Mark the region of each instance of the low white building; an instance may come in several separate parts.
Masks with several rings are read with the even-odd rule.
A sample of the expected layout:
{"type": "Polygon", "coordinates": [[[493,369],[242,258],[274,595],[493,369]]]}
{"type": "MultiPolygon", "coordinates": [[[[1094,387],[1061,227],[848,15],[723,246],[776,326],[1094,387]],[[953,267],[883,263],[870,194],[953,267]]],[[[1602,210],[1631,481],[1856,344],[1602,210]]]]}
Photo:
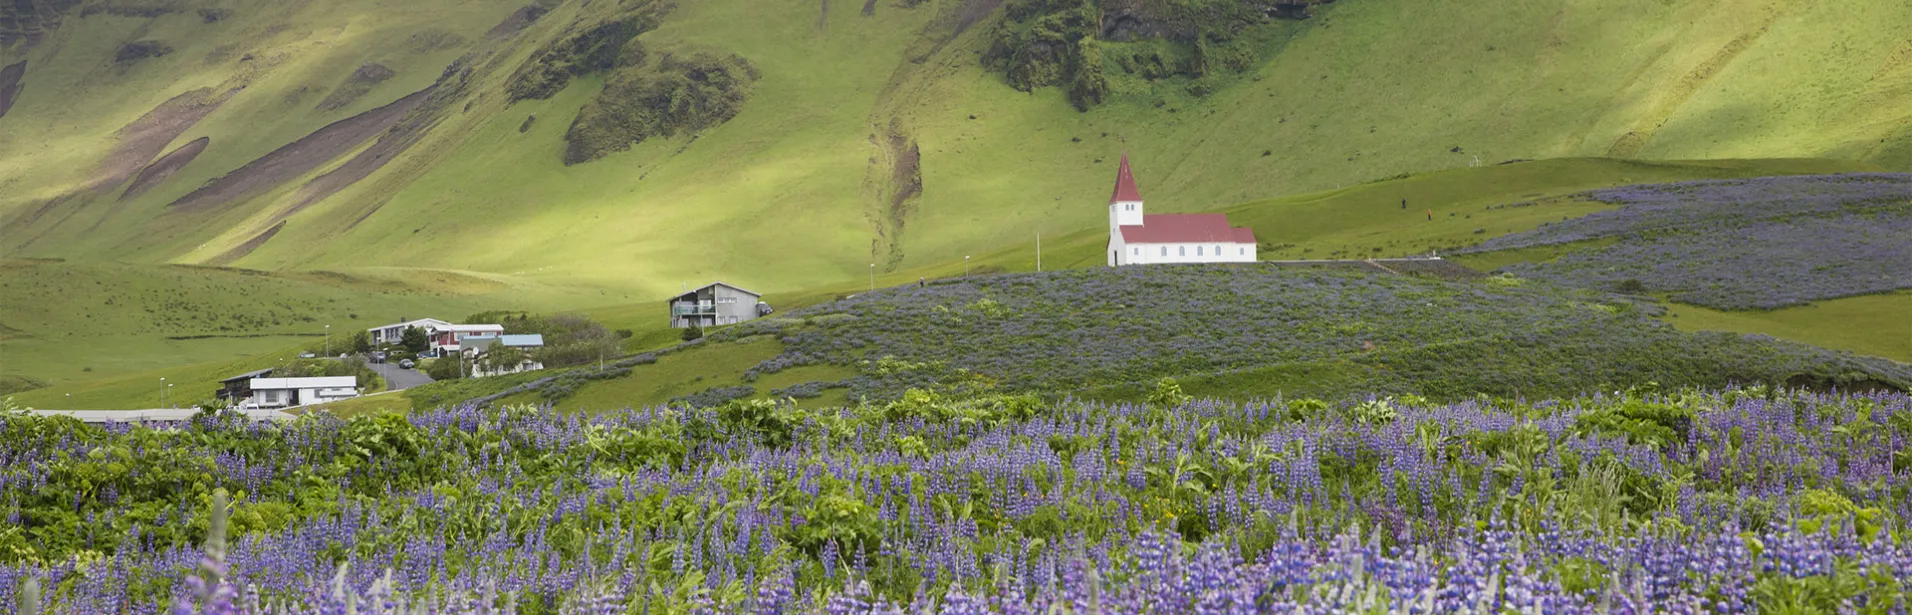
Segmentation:
{"type": "Polygon", "coordinates": [[[418,327],[425,333],[429,335],[440,328],[452,324],[446,321],[432,318],[424,318],[368,329],[371,344],[376,345],[389,343],[396,344],[401,342],[404,330],[410,327],[418,327]]]}
{"type": "Polygon", "coordinates": [[[468,377],[484,377],[544,369],[542,363],[536,360],[533,353],[544,346],[541,334],[519,334],[517,335],[471,336],[462,339],[460,347],[461,353],[471,364],[466,368],[468,377]],[[516,364],[502,365],[491,356],[494,345],[523,351],[516,364]]]}
{"type": "Polygon", "coordinates": [[[1142,200],[1133,178],[1128,159],[1124,154],[1118,170],[1118,178],[1109,204],[1110,236],[1108,242],[1108,266],[1173,263],[1210,263],[1255,262],[1258,258],[1256,241],[1252,229],[1230,227],[1225,214],[1145,214],[1142,200]]]}
{"type": "Polygon", "coordinates": [[[239,405],[245,408],[281,408],[350,399],[359,396],[357,379],[353,376],[334,377],[272,378],[252,378],[249,384],[251,396],[239,405]]]}

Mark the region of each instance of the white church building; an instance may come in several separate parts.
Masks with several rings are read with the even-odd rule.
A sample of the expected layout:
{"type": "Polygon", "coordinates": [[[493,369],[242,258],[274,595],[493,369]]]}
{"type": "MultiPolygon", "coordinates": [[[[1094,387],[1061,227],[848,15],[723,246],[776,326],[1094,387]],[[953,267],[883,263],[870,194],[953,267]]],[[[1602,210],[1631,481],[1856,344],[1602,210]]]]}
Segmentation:
{"type": "Polygon", "coordinates": [[[1255,262],[1257,258],[1256,240],[1251,229],[1230,227],[1225,214],[1145,214],[1143,202],[1133,178],[1127,155],[1122,157],[1109,207],[1110,235],[1108,246],[1108,266],[1167,263],[1210,263],[1255,262]]]}

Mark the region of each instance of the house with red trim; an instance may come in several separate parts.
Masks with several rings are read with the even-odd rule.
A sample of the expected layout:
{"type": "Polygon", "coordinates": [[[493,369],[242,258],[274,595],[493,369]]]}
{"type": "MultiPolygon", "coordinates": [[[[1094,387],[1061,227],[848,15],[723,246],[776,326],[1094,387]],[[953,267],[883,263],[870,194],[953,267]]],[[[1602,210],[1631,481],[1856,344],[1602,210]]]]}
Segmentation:
{"type": "Polygon", "coordinates": [[[1115,186],[1109,203],[1110,237],[1108,243],[1108,266],[1169,263],[1210,263],[1255,262],[1257,258],[1256,239],[1251,229],[1230,227],[1225,214],[1145,214],[1142,199],[1133,176],[1128,158],[1125,153],[1121,160],[1115,186]]]}

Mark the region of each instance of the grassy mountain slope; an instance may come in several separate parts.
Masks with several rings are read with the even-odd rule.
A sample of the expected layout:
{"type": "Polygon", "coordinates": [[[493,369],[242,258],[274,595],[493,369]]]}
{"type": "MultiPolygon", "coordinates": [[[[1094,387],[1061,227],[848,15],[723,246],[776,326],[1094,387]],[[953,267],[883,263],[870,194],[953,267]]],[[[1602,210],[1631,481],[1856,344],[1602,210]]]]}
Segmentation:
{"type": "MultiPolygon", "coordinates": [[[[1316,20],[1258,26],[1263,56],[1243,72],[1150,80],[1124,72],[1120,59],[1157,42],[1105,42],[1106,99],[1079,113],[1057,87],[1018,92],[980,62],[1002,12],[987,0],[874,3],[869,13],[812,1],[682,3],[636,39],[650,54],[735,53],[759,74],[738,115],[719,126],[650,140],[592,162],[563,165],[572,119],[605,88],[605,74],[580,75],[549,99],[510,101],[507,83],[540,49],[640,7],[641,2],[541,2],[542,13],[517,2],[394,4],[363,0],[326,0],[295,5],[247,0],[178,0],[152,15],[103,1],[75,6],[35,40],[0,40],[0,68],[26,63],[0,134],[0,255],[119,263],[65,273],[108,280],[156,263],[227,265],[273,271],[454,271],[506,282],[508,291],[433,304],[456,316],[467,306],[606,310],[648,315],[655,296],[715,277],[767,292],[844,293],[864,286],[873,261],[881,284],[960,272],[965,254],[979,267],[1033,269],[1032,233],[1043,233],[1047,268],[1099,264],[1105,195],[1117,153],[1131,151],[1151,211],[1227,210],[1284,258],[1413,253],[1522,229],[1598,206],[1555,198],[1599,185],[1772,173],[1912,168],[1912,10],[1892,3],[1794,7],[1756,0],[1639,0],[1495,6],[1456,1],[1350,0],[1319,8],[1316,20]],[[186,195],[311,134],[406,99],[417,104],[321,148],[217,208],[172,207],[186,195]],[[1822,157],[1837,160],[1675,164],[1574,160],[1494,167],[1500,160],[1580,156],[1664,159],[1822,157]],[[154,58],[120,60],[123,49],[156,40],[172,51],[154,58]],[[143,193],[121,196],[134,176],[150,178],[143,193]],[[1530,200],[1546,206],[1492,211],[1488,206],[1530,200]],[[1362,183],[1422,171],[1442,171],[1400,182],[1362,183]],[[352,183],[362,159],[380,162],[352,183]]],[[[151,336],[78,345],[8,338],[9,371],[69,383],[113,355],[130,371],[269,350],[264,340],[202,349],[151,336]]],[[[78,314],[59,293],[30,296],[51,312],[78,314]]],[[[65,332],[87,326],[71,319],[31,325],[65,332]]]]}
{"type": "Polygon", "coordinates": [[[1509,159],[1608,154],[1657,158],[1828,156],[1899,166],[1909,111],[1902,104],[1912,67],[1902,57],[1912,7],[1791,8],[1746,0],[1484,6],[1477,3],[1370,0],[1337,4],[1312,22],[1281,23],[1269,58],[1202,98],[1173,81],[1144,81],[1112,67],[1108,102],[1079,114],[1053,88],[1017,93],[977,61],[993,21],[958,32],[938,16],[961,11],[954,1],[826,13],[817,2],[683,4],[639,40],[652,50],[735,52],[762,72],[751,99],[734,120],[696,135],[660,138],[589,164],[562,166],[563,133],[602,80],[582,77],[552,99],[505,104],[502,83],[535,46],[611,16],[617,5],[564,3],[505,42],[482,34],[516,7],[466,4],[444,26],[465,44],[424,55],[401,53],[432,10],[339,2],[286,13],[255,7],[214,25],[188,14],[142,19],[97,15],[68,21],[51,41],[30,49],[25,94],[0,131],[9,146],[4,163],[16,187],[0,209],[11,217],[70,186],[109,132],[173,93],[245,80],[247,86],[177,141],[212,134],[213,147],[162,186],[129,203],[75,203],[72,222],[17,221],[5,245],[19,254],[212,262],[284,221],[288,223],[236,265],[270,268],[357,265],[418,265],[508,273],[545,267],[547,277],[614,279],[647,291],[717,275],[772,290],[808,287],[861,274],[873,256],[887,267],[935,262],[1016,240],[1035,229],[1058,233],[1096,226],[1113,156],[1131,149],[1146,193],[1157,210],[1208,210],[1257,197],[1333,187],[1389,175],[1509,159]],[[458,53],[479,53],[467,90],[419,143],[363,182],[286,218],[287,190],[264,194],[217,216],[164,213],[163,202],[321,124],[417,90],[458,53]],[[302,88],[329,88],[373,60],[397,70],[359,103],[330,115],[283,104],[302,88]],[[893,204],[885,172],[892,136],[919,150],[921,195],[893,204]],[[109,60],[114,45],[130,38],[167,39],[177,51],[123,68],[109,60]],[[269,67],[250,70],[206,59],[241,48],[285,56],[269,67]],[[111,94],[152,91],[135,104],[111,94]],[[230,149],[221,138],[251,130],[230,149]]]}

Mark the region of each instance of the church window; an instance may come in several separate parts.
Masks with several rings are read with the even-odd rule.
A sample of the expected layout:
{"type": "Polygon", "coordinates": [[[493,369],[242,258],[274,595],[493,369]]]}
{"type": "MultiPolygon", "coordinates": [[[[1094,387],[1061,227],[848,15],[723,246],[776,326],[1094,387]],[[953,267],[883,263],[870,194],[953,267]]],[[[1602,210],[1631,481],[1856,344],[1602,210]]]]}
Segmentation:
{"type": "Polygon", "coordinates": [[[1166,246],[1162,246],[1161,249],[1161,256],[1167,257],[1167,250],[1166,246]]]}
{"type": "Polygon", "coordinates": [[[1186,246],[1178,246],[1178,256],[1186,256],[1186,246]]]}
{"type": "Polygon", "coordinates": [[[1203,255],[1204,253],[1204,248],[1201,246],[1197,246],[1197,255],[1198,257],[1203,255]]]}

